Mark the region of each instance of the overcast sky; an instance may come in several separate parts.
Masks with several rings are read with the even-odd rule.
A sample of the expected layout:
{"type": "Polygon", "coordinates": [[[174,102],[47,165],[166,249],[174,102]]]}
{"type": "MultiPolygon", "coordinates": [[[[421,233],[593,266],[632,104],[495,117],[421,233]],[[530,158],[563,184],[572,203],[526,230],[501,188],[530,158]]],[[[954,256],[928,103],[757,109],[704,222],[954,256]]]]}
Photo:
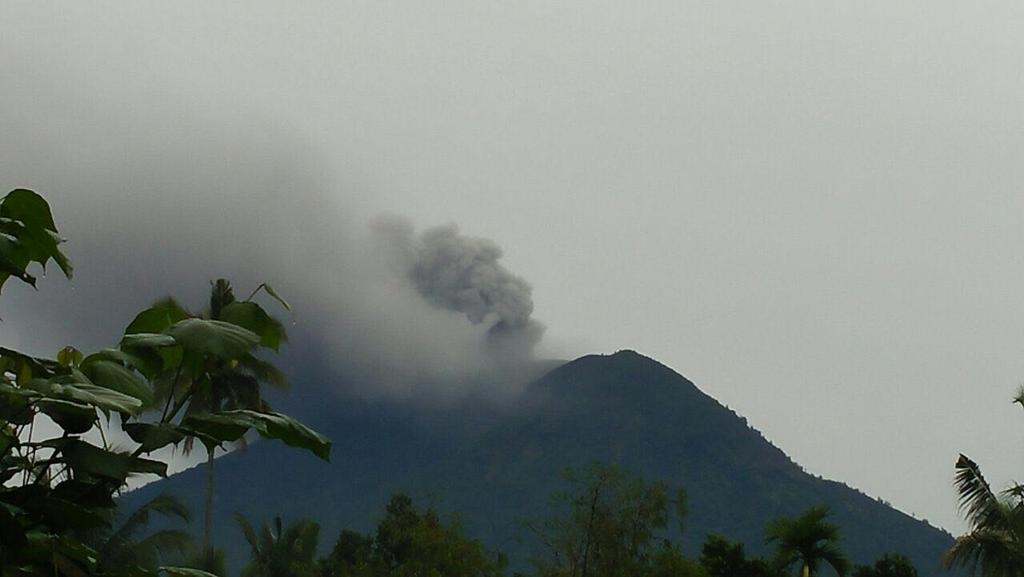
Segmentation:
{"type": "Polygon", "coordinates": [[[810,472],[837,479],[955,531],[960,529],[951,482],[957,451],[971,455],[998,487],[1024,472],[1024,414],[1008,402],[1024,377],[1024,77],[1024,6],[1017,2],[478,2],[199,2],[49,3],[0,1],[0,187],[32,186],[51,199],[80,270],[71,292],[49,278],[38,295],[11,289],[0,303],[0,345],[47,348],[66,322],[28,303],[75,315],[76,336],[91,345],[115,341],[125,313],[146,305],[174,279],[192,280],[193,295],[203,295],[209,277],[231,273],[285,286],[300,299],[330,299],[358,289],[337,272],[364,250],[359,231],[379,213],[403,214],[418,228],[456,222],[464,234],[491,238],[504,248],[503,265],[532,284],[535,316],[548,327],[539,351],[559,357],[632,348],[659,359],[738,412],[810,472]]]}

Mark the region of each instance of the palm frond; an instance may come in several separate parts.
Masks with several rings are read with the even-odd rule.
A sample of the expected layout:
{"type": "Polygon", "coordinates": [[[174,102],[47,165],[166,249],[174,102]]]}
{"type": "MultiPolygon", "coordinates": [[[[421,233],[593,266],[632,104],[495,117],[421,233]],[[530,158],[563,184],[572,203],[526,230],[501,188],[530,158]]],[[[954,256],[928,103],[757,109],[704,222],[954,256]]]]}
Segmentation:
{"type": "Polygon", "coordinates": [[[255,530],[252,525],[246,517],[240,513],[235,513],[234,517],[241,530],[246,541],[252,550],[254,557],[260,552],[260,540],[255,530]]]}
{"type": "Polygon", "coordinates": [[[979,529],[958,538],[943,558],[943,565],[947,568],[961,567],[968,569],[970,575],[1017,577],[1024,575],[1024,554],[1021,543],[1010,535],[997,530],[979,529]]]}
{"type": "Polygon", "coordinates": [[[147,502],[132,512],[110,536],[100,548],[101,552],[108,557],[119,557],[123,555],[125,549],[130,549],[136,547],[135,538],[149,523],[151,514],[155,513],[170,518],[176,518],[187,523],[190,519],[190,513],[187,507],[177,498],[168,494],[161,494],[147,502]]]}
{"type": "Polygon", "coordinates": [[[224,550],[213,547],[206,547],[187,560],[184,566],[205,571],[219,577],[226,577],[225,558],[224,550]]]}
{"type": "Polygon", "coordinates": [[[319,541],[319,534],[320,528],[318,524],[308,519],[302,519],[290,525],[281,537],[282,545],[294,555],[297,560],[310,562],[314,560],[319,541]]]}
{"type": "Polygon", "coordinates": [[[798,517],[777,519],[768,524],[765,532],[767,543],[776,545],[775,565],[785,569],[798,562],[807,565],[813,575],[822,560],[832,566],[842,576],[849,569],[849,563],[838,547],[839,530],[837,526],[826,521],[830,511],[825,507],[819,506],[810,508],[798,517]]]}
{"type": "Polygon", "coordinates": [[[958,506],[961,512],[974,528],[1005,529],[1009,526],[1008,510],[1006,506],[992,490],[977,464],[965,455],[960,454],[955,467],[955,477],[954,484],[958,494],[958,506]]]}
{"type": "Polygon", "coordinates": [[[819,551],[819,557],[833,568],[840,577],[843,577],[850,570],[850,562],[842,552],[836,543],[830,542],[822,546],[819,551]]]}
{"type": "Polygon", "coordinates": [[[183,557],[194,545],[194,539],[189,533],[178,530],[161,530],[138,542],[135,548],[141,560],[140,565],[146,567],[154,567],[161,564],[167,564],[169,560],[183,557]]]}
{"type": "Polygon", "coordinates": [[[262,382],[266,382],[279,389],[288,389],[288,380],[282,371],[281,371],[271,363],[263,360],[252,354],[248,354],[239,359],[238,369],[262,382]]]}

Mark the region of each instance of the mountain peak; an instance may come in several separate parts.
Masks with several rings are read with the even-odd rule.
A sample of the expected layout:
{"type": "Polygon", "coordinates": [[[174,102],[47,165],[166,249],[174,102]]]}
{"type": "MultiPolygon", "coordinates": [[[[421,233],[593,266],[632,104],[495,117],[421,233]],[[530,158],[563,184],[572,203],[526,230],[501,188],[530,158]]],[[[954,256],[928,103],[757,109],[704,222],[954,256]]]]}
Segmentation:
{"type": "Polygon", "coordinates": [[[654,359],[630,349],[623,349],[611,354],[593,354],[580,357],[558,367],[533,384],[535,388],[557,395],[567,395],[600,399],[611,397],[623,400],[640,401],[654,396],[681,395],[688,398],[701,397],[706,401],[715,402],[700,391],[690,380],[654,359]]]}
{"type": "MultiPolygon", "coordinates": [[[[336,414],[321,431],[336,440],[330,465],[267,442],[218,461],[214,529],[224,535],[231,562],[238,567],[247,552],[244,540],[229,523],[234,511],[259,519],[283,513],[319,519],[327,536],[347,527],[362,530],[371,527],[390,492],[406,492],[432,500],[442,495],[449,508],[464,513],[467,529],[500,546],[523,566],[541,545],[517,531],[524,519],[541,519],[550,512],[549,494],[563,489],[559,474],[567,467],[582,468],[595,461],[614,463],[634,473],[685,489],[693,497],[681,546],[695,553],[707,534],[720,534],[745,543],[753,554],[768,554],[762,530],[772,519],[795,515],[813,505],[829,505],[845,535],[844,551],[857,563],[866,563],[893,549],[911,557],[924,577],[939,576],[938,560],[953,538],[843,484],[810,476],[740,417],[668,367],[633,350],[583,356],[553,369],[529,386],[516,409],[491,415],[487,427],[459,429],[457,434],[439,434],[438,419],[410,418],[410,412],[384,404],[358,407],[351,400],[324,408],[336,414]]],[[[175,490],[191,504],[203,502],[203,470],[193,469],[124,497],[136,503],[160,490],[175,490]]],[[[446,416],[448,423],[478,421],[480,407],[469,403],[446,416]]]]}

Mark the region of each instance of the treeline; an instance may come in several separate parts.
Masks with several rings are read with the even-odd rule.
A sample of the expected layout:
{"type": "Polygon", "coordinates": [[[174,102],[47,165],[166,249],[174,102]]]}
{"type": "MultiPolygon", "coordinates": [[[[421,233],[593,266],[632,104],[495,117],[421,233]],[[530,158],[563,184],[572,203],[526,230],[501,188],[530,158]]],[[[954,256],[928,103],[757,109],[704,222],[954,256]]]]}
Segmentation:
{"type": "MultiPolygon", "coordinates": [[[[288,309],[288,305],[269,285],[259,285],[245,298],[237,298],[229,282],[213,282],[208,306],[193,312],[167,297],[137,314],[114,346],[87,354],[69,346],[47,359],[0,346],[0,577],[225,577],[224,555],[212,545],[211,501],[215,452],[257,434],[329,458],[331,442],[303,424],[271,409],[261,394],[264,386],[284,386],[285,377],[268,359],[287,338],[283,325],[254,300],[259,296],[288,309]],[[133,475],[167,475],[167,462],[159,456],[168,448],[206,450],[208,473],[201,546],[183,529],[148,530],[150,520],[157,515],[188,521],[190,513],[171,497],[161,497],[126,515],[118,515],[117,499],[133,475]]],[[[793,518],[778,519],[765,528],[765,540],[775,548],[770,558],[747,557],[743,545],[719,536],[708,537],[697,557],[689,558],[664,535],[671,522],[685,530],[686,495],[659,482],[647,483],[612,466],[599,465],[567,475],[569,489],[554,499],[550,517],[527,524],[529,533],[543,544],[544,553],[529,561],[535,577],[643,577],[647,576],[774,577],[798,573],[805,577],[829,570],[858,577],[910,577],[917,573],[905,558],[889,554],[870,566],[852,567],[842,552],[838,527],[828,522],[826,509],[813,508],[793,518]]],[[[321,532],[315,521],[237,520],[253,553],[242,577],[446,577],[507,575],[508,559],[466,534],[456,518],[417,508],[408,497],[396,496],[389,503],[375,533],[341,532],[327,556],[317,557],[321,532]]],[[[991,489],[974,462],[961,455],[955,481],[971,528],[946,555],[946,565],[979,568],[984,575],[1020,577],[1024,572],[1024,486],[1014,485],[999,495],[991,489]]],[[[34,268],[53,263],[68,277],[73,273],[47,201],[33,191],[17,189],[0,198],[0,289],[12,279],[35,287],[34,268]]],[[[1024,391],[1014,400],[1024,406],[1024,391]]]]}
{"type": "MultiPolygon", "coordinates": [[[[828,510],[814,507],[795,518],[776,519],[765,530],[766,540],[776,548],[770,557],[747,556],[744,546],[719,535],[708,536],[697,557],[688,557],[665,535],[673,524],[680,532],[685,528],[686,494],[680,490],[671,493],[663,482],[647,483],[613,465],[595,464],[585,470],[566,472],[567,490],[552,497],[551,517],[524,524],[525,537],[538,539],[544,552],[528,560],[531,571],[510,573],[508,557],[466,534],[457,515],[443,516],[432,507],[418,508],[410,497],[401,494],[391,497],[375,530],[366,534],[347,529],[340,532],[326,554],[318,557],[321,543],[320,527],[314,520],[302,519],[285,524],[280,517],[264,521],[258,527],[240,514],[235,519],[250,549],[249,561],[241,570],[240,577],[402,577],[409,576],[486,577],[522,576],[543,577],[782,577],[795,574],[816,575],[829,571],[855,577],[916,577],[917,571],[904,555],[886,554],[871,565],[853,567],[842,552],[839,528],[827,521],[828,510]]],[[[184,543],[172,542],[168,557],[158,561],[202,570],[226,577],[223,552],[209,547],[192,556],[184,543]]],[[[137,555],[120,555],[119,559],[144,560],[150,556],[150,544],[172,534],[165,530],[141,538],[130,546],[141,549],[137,555]]],[[[167,502],[165,495],[153,503],[167,502]]]]}
{"type": "MultiPolygon", "coordinates": [[[[301,423],[272,410],[262,396],[263,386],[284,384],[284,376],[262,356],[274,352],[287,337],[282,324],[254,300],[259,296],[289,307],[269,285],[260,285],[245,298],[237,298],[227,280],[213,282],[208,307],[194,313],[168,297],[141,312],[129,323],[117,345],[87,354],[67,346],[50,360],[0,346],[0,577],[85,577],[95,575],[126,577],[208,577],[207,573],[187,567],[160,564],[170,550],[180,549],[189,539],[183,532],[165,531],[134,541],[154,513],[182,517],[188,513],[170,498],[153,501],[116,526],[116,497],[124,490],[130,477],[142,475],[165,476],[168,468],[160,450],[205,448],[210,475],[207,495],[212,494],[214,451],[257,434],[310,451],[327,460],[331,442],[301,423]]],[[[35,287],[37,278],[29,268],[54,263],[69,278],[73,273],[47,201],[31,190],[17,189],[0,198],[0,289],[12,279],[35,287]]],[[[205,507],[205,540],[209,540],[210,506],[205,507]]]]}
{"type": "MultiPolygon", "coordinates": [[[[261,295],[288,310],[289,306],[268,284],[260,285],[242,299],[225,279],[212,283],[208,305],[195,312],[166,297],[134,316],[116,345],[89,354],[67,346],[50,360],[0,346],[0,577],[158,577],[225,577],[224,556],[211,542],[214,453],[258,434],[329,458],[330,441],[298,422],[272,410],[263,397],[263,387],[285,385],[285,376],[266,358],[288,339],[283,325],[254,299],[261,295]],[[188,522],[191,513],[172,497],[160,497],[127,514],[118,515],[116,502],[131,476],[167,474],[161,449],[206,450],[208,472],[201,545],[183,528],[149,531],[149,523],[157,515],[188,522]]],[[[699,558],[691,559],[661,534],[671,521],[682,526],[686,516],[685,493],[670,493],[662,482],[646,483],[614,467],[597,465],[568,475],[569,490],[555,498],[550,518],[533,521],[527,529],[544,545],[544,554],[530,560],[533,575],[546,577],[783,575],[798,569],[807,577],[825,563],[845,574],[848,564],[836,546],[838,534],[821,509],[773,523],[765,535],[778,549],[771,559],[747,559],[742,546],[718,537],[709,538],[699,558]]],[[[374,533],[341,532],[328,555],[318,558],[320,529],[314,520],[294,521],[236,519],[253,553],[242,577],[498,576],[508,572],[508,558],[466,535],[456,518],[444,518],[431,508],[419,510],[408,497],[397,496],[388,503],[383,520],[374,533]]],[[[17,189],[0,198],[0,290],[11,279],[35,286],[37,278],[29,268],[54,263],[68,278],[73,274],[48,203],[33,191],[17,189]]]]}

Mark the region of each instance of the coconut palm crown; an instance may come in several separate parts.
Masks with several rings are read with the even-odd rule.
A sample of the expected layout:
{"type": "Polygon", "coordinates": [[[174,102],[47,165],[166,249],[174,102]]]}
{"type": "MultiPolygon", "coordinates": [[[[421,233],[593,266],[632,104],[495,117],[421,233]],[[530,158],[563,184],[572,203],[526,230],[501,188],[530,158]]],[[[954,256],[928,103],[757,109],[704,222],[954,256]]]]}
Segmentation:
{"type": "Polygon", "coordinates": [[[811,508],[795,519],[785,518],[778,519],[769,524],[766,530],[767,542],[776,544],[778,564],[785,570],[799,562],[802,577],[809,577],[816,574],[820,564],[824,562],[831,566],[840,576],[845,575],[849,567],[849,562],[839,548],[839,528],[825,520],[829,513],[828,508],[819,506],[811,508]]]}
{"type": "MultiPolygon", "coordinates": [[[[943,561],[946,568],[957,567],[967,568],[971,574],[986,577],[1024,577],[1024,486],[1016,484],[997,494],[985,479],[978,464],[965,455],[960,454],[955,466],[955,485],[959,498],[959,506],[961,513],[969,523],[971,530],[958,538],[944,557],[943,561]]],[[[1024,406],[1024,387],[1021,387],[1012,402],[1024,406]]]]}

